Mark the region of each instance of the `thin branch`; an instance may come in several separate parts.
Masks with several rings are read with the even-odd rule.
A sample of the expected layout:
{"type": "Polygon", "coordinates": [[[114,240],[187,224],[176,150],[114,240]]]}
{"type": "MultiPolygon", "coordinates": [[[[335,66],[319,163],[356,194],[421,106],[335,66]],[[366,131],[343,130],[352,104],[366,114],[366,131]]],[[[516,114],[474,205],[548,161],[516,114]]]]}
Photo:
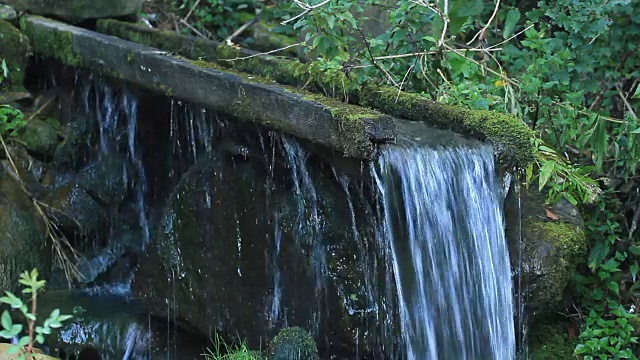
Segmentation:
{"type": "Polygon", "coordinates": [[[269,55],[274,53],[288,49],[292,47],[298,46],[304,43],[305,42],[299,42],[294,44],[290,45],[277,49],[266,52],[264,52],[253,54],[248,56],[235,58],[231,59],[221,59],[224,61],[233,61],[244,60],[259,56],[269,55]]]}
{"type": "Polygon", "coordinates": [[[180,23],[184,24],[186,26],[192,31],[199,36],[205,39],[208,39],[208,37],[204,35],[203,34],[188,23],[182,19],[180,19],[180,23]]]}
{"type": "Polygon", "coordinates": [[[199,4],[201,1],[202,0],[197,0],[191,8],[187,14],[184,19],[181,20],[187,21],[195,9],[199,4]]]}
{"type": "Polygon", "coordinates": [[[517,37],[521,34],[525,32],[534,26],[534,24],[532,24],[527,27],[519,32],[513,35],[507,39],[497,44],[491,46],[486,49],[488,50],[493,49],[504,44],[517,37]]]}
{"type": "Polygon", "coordinates": [[[625,106],[631,115],[636,121],[638,118],[633,108],[629,103],[627,99],[619,86],[617,86],[618,93],[622,100],[625,106]]]}
{"type": "Polygon", "coordinates": [[[446,48],[455,54],[464,58],[468,60],[485,69],[495,75],[512,84],[517,86],[517,82],[500,73],[473,59],[468,57],[461,53],[456,49],[451,48],[448,44],[444,44],[445,48],[446,48]]]}
{"type": "Polygon", "coordinates": [[[251,26],[259,21],[261,17],[260,13],[256,13],[258,14],[252,19],[248,22],[243,25],[228,37],[225,41],[225,42],[228,46],[232,46],[232,40],[241,34],[247,29],[251,26]]]}
{"type": "Polygon", "coordinates": [[[448,0],[444,0],[444,11],[442,15],[442,19],[444,24],[443,29],[440,40],[438,46],[443,46],[445,42],[445,38],[448,28],[449,20],[448,13],[449,5],[448,0]]]}
{"type": "Polygon", "coordinates": [[[469,45],[475,41],[478,37],[481,41],[483,39],[486,31],[489,27],[492,22],[495,18],[498,12],[501,0],[497,0],[496,5],[492,14],[486,25],[466,44],[469,45]]]}
{"type": "MultiPolygon", "coordinates": [[[[440,53],[440,51],[427,51],[425,52],[419,52],[404,54],[391,55],[375,57],[375,60],[391,59],[404,58],[409,57],[429,55],[434,55],[440,53]]],[[[503,48],[489,49],[471,48],[473,49],[457,49],[462,50],[476,52],[488,52],[499,51],[503,48]]],[[[443,52],[450,52],[453,50],[446,50],[443,52]]]]}
{"type": "Polygon", "coordinates": [[[301,7],[304,11],[301,13],[290,19],[284,21],[280,24],[284,25],[297,19],[305,15],[311,11],[315,9],[323,6],[330,2],[330,0],[326,0],[320,3],[321,4],[313,5],[314,6],[304,3],[303,3],[297,0],[294,0],[297,5],[301,7]]]}

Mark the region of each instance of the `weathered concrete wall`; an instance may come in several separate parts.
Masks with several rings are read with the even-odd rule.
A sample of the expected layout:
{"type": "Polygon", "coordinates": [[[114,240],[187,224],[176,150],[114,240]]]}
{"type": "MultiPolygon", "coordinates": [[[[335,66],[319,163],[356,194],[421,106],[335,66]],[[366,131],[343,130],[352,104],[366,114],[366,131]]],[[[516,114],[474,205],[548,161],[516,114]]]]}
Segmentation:
{"type": "Polygon", "coordinates": [[[372,157],[375,143],[390,141],[395,138],[395,120],[388,115],[287,86],[280,85],[272,81],[223,68],[207,62],[183,59],[153,48],[37,16],[29,16],[22,19],[21,26],[32,41],[35,53],[55,58],[69,65],[91,69],[186,100],[202,104],[215,110],[225,112],[245,121],[249,121],[302,138],[338,151],[345,156],[366,159],[372,157]]]}
{"type": "Polygon", "coordinates": [[[314,71],[306,64],[265,55],[255,56],[257,53],[250,50],[232,48],[215,42],[177,34],[167,31],[160,31],[114,20],[100,20],[97,27],[98,31],[142,44],[177,53],[186,57],[214,62],[220,66],[269,78],[283,84],[299,87],[380,111],[384,113],[414,121],[422,121],[439,128],[450,129],[492,143],[496,151],[497,158],[504,169],[523,168],[533,160],[532,132],[521,120],[504,114],[485,111],[473,111],[459,107],[436,103],[416,94],[399,92],[394,88],[379,86],[375,84],[366,84],[362,86],[352,81],[343,73],[327,73],[314,71]],[[246,59],[228,61],[240,58],[246,59]]]}

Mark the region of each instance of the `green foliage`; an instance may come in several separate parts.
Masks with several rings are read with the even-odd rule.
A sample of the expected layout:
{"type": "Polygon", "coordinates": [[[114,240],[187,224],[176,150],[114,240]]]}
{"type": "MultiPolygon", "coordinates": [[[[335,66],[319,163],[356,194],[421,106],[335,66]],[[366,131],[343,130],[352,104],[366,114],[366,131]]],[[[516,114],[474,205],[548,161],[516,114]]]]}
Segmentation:
{"type": "Polygon", "coordinates": [[[9,105],[0,105],[0,135],[4,137],[6,136],[11,137],[17,137],[26,126],[26,122],[22,112],[14,108],[9,105]]]}
{"type": "MultiPolygon", "coordinates": [[[[242,25],[250,20],[245,14],[254,12],[259,1],[253,0],[240,0],[236,1],[222,0],[206,0],[202,1],[192,0],[175,0],[174,5],[183,17],[190,13],[189,23],[200,32],[217,40],[224,40],[242,25]]],[[[181,27],[182,31],[189,34],[192,30],[187,27],[181,27]]]]}
{"type": "Polygon", "coordinates": [[[249,350],[244,342],[237,346],[229,345],[216,333],[213,343],[213,349],[208,349],[206,354],[204,355],[206,360],[262,360],[261,352],[249,350]]]}
{"type": "Polygon", "coordinates": [[[490,3],[472,0],[403,0],[393,3],[371,0],[355,3],[344,0],[321,1],[313,0],[299,10],[303,15],[291,26],[305,34],[306,51],[314,56],[318,65],[335,71],[342,69],[356,85],[369,81],[377,81],[442,102],[466,106],[473,109],[499,111],[519,117],[535,131],[537,138],[533,145],[537,152],[534,164],[523,171],[526,184],[548,191],[548,202],[553,203],[562,198],[581,207],[587,220],[590,255],[575,282],[574,292],[579,302],[578,318],[583,324],[575,354],[584,359],[633,358],[640,350],[633,335],[637,317],[632,313],[640,296],[638,277],[640,248],[636,232],[638,209],[627,215],[621,202],[629,202],[636,209],[635,198],[615,190],[614,186],[639,176],[640,148],[638,143],[640,131],[637,115],[640,110],[640,16],[640,1],[611,0],[506,1],[490,3]],[[383,22],[384,31],[368,31],[370,22],[383,22]],[[371,8],[378,9],[378,18],[370,21],[371,8]]]}
{"type": "MultiPolygon", "coordinates": [[[[19,353],[19,359],[32,359],[32,352],[34,348],[34,344],[44,344],[45,340],[45,336],[51,334],[52,330],[62,327],[63,322],[68,320],[73,316],[61,314],[59,309],[55,309],[41,325],[37,326],[36,325],[38,319],[36,314],[38,293],[44,289],[46,281],[38,279],[38,271],[34,268],[30,273],[26,271],[20,275],[19,283],[24,286],[22,293],[29,296],[31,301],[31,309],[17,296],[10,292],[5,292],[5,296],[0,298],[0,302],[9,305],[13,311],[18,310],[27,322],[27,335],[22,336],[16,345],[12,346],[8,351],[8,355],[19,353]]],[[[0,333],[0,337],[7,339],[11,339],[21,334],[24,328],[23,324],[14,324],[10,312],[5,310],[0,317],[0,323],[3,329],[0,333]]]]}

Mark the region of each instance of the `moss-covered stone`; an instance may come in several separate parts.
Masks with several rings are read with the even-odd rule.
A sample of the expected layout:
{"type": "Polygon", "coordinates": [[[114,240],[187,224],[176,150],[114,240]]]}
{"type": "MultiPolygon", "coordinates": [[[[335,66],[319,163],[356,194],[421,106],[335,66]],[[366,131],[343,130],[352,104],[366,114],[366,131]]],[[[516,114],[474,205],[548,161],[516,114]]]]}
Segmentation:
{"type": "Polygon", "coordinates": [[[0,64],[4,60],[8,74],[5,78],[4,69],[0,68],[0,92],[7,91],[22,91],[26,67],[31,50],[28,38],[9,22],[4,20],[0,20],[0,64]]]}
{"type": "Polygon", "coordinates": [[[37,118],[35,118],[28,121],[25,130],[20,136],[20,140],[28,151],[34,154],[47,158],[53,157],[53,155],[59,142],[57,133],[53,126],[48,122],[37,118]]]}
{"type": "Polygon", "coordinates": [[[567,324],[563,323],[541,323],[532,328],[529,334],[529,360],[551,360],[570,359],[574,358],[573,354],[578,340],[569,338],[569,330],[567,324]]]}
{"type": "Polygon", "coordinates": [[[34,52],[55,58],[68,65],[80,67],[82,64],[82,59],[74,50],[73,39],[73,35],[71,31],[49,31],[45,28],[33,26],[31,22],[27,21],[27,17],[22,17],[20,23],[22,31],[29,36],[32,41],[34,52]]]}
{"type": "Polygon", "coordinates": [[[272,341],[270,346],[269,355],[269,360],[318,360],[319,358],[316,344],[312,336],[306,331],[299,327],[291,327],[281,330],[279,333],[272,341]]]}
{"type": "Polygon", "coordinates": [[[528,316],[534,322],[558,311],[562,311],[569,303],[566,291],[579,263],[583,262],[587,255],[587,244],[583,221],[577,208],[564,199],[553,206],[545,205],[545,194],[532,189],[521,188],[519,196],[513,192],[509,193],[505,202],[506,235],[511,255],[513,272],[522,271],[520,279],[522,288],[525,290],[528,316]]]}
{"type": "Polygon", "coordinates": [[[523,232],[534,241],[530,248],[531,253],[524,255],[538,258],[530,264],[539,267],[533,270],[538,275],[545,275],[545,281],[538,288],[530,289],[537,303],[557,304],[562,301],[564,290],[572,278],[577,264],[583,261],[586,251],[586,237],[582,230],[570,224],[560,222],[528,220],[523,223],[523,232]]]}
{"type": "Polygon", "coordinates": [[[200,59],[216,63],[221,66],[261,76],[283,84],[306,89],[377,110],[383,113],[415,121],[423,121],[440,128],[449,129],[493,143],[499,162],[507,170],[526,167],[533,159],[534,149],[531,142],[533,134],[527,126],[517,118],[503,114],[485,111],[473,111],[459,107],[441,104],[426,99],[419,95],[402,92],[398,93],[397,89],[370,84],[362,86],[350,80],[343,71],[324,71],[296,61],[281,59],[270,56],[257,56],[251,51],[234,48],[213,42],[179,35],[173,33],[156,31],[112,20],[98,21],[98,30],[121,38],[170,51],[192,59],[200,59]]]}

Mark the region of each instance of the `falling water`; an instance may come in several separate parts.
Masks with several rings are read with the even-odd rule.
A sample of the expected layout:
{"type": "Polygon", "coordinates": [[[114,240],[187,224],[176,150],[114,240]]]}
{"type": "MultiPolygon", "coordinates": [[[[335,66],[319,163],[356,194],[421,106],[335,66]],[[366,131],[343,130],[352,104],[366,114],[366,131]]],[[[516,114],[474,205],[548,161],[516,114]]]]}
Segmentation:
{"type": "Polygon", "coordinates": [[[384,210],[383,233],[391,249],[391,258],[399,301],[400,325],[407,359],[513,359],[515,355],[515,342],[513,318],[512,289],[508,251],[506,246],[498,183],[491,148],[486,146],[427,148],[412,140],[382,149],[376,176],[384,210]]]}

